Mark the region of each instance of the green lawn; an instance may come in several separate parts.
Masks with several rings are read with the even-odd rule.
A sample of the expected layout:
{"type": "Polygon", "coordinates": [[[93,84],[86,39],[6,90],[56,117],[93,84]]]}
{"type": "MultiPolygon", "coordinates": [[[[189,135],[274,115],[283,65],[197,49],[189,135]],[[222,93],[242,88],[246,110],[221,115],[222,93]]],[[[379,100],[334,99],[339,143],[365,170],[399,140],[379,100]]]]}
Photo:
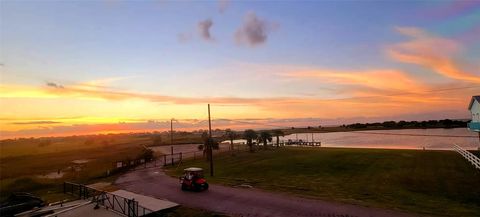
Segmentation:
{"type": "MultiPolygon", "coordinates": [[[[239,153],[234,156],[227,154],[217,155],[215,161],[215,177],[207,177],[209,182],[229,185],[248,184],[267,190],[284,192],[302,196],[349,203],[400,210],[417,213],[444,216],[479,216],[480,210],[480,172],[467,162],[457,153],[450,151],[385,150],[375,149],[293,148],[283,148],[276,150],[270,150],[253,153],[239,153]]],[[[170,168],[168,174],[178,176],[182,168],[192,166],[208,168],[207,163],[203,160],[191,160],[185,162],[180,169],[170,168]]]]}

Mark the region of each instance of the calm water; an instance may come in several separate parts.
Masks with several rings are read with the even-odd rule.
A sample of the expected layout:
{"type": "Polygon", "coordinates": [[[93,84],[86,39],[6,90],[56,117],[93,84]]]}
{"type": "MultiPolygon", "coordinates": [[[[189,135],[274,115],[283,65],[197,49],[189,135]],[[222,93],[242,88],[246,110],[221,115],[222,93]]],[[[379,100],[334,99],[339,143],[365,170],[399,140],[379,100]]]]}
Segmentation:
{"type": "MultiPolygon", "coordinates": [[[[456,128],[454,129],[416,129],[394,130],[382,130],[368,131],[346,132],[324,133],[314,133],[313,136],[314,141],[321,141],[323,147],[341,147],[364,148],[382,148],[405,149],[421,149],[424,147],[427,149],[452,149],[453,143],[468,149],[478,149],[480,141],[479,142],[478,133],[474,133],[465,128],[456,128]]],[[[283,141],[290,139],[294,141],[297,137],[304,141],[312,141],[312,133],[307,134],[303,133],[296,135],[294,134],[283,137],[283,141]]]]}

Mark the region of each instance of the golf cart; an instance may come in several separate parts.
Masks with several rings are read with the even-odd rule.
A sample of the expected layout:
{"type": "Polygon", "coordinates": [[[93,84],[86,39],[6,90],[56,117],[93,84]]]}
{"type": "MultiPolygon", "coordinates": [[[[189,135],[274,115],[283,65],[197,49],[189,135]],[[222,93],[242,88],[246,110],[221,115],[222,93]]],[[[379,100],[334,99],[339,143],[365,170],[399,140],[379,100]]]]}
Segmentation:
{"type": "Polygon", "coordinates": [[[183,190],[200,191],[207,190],[209,186],[205,179],[203,177],[203,169],[201,168],[192,167],[184,169],[184,174],[180,177],[181,189],[183,190]]]}

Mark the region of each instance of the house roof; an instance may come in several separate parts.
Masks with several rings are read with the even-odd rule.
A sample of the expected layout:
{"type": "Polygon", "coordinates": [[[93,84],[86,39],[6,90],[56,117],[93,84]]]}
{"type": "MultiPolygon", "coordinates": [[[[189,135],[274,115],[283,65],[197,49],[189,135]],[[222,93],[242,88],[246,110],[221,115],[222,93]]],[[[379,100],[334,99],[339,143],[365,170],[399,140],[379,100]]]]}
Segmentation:
{"type": "Polygon", "coordinates": [[[478,96],[472,96],[471,101],[470,101],[468,109],[470,110],[475,100],[476,101],[480,103],[480,95],[476,95],[478,96]]]}

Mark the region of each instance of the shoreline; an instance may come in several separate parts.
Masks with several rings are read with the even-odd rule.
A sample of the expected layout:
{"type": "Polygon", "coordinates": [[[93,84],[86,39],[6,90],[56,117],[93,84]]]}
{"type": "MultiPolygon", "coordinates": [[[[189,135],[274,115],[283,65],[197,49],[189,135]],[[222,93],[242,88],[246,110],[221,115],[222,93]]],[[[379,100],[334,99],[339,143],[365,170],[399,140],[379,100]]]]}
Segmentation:
{"type": "Polygon", "coordinates": [[[377,131],[384,130],[382,131],[399,130],[415,130],[442,129],[455,129],[462,128],[469,129],[465,127],[453,127],[449,128],[441,127],[433,127],[421,128],[417,127],[399,128],[388,128],[382,127],[360,128],[347,128],[345,127],[337,126],[335,127],[322,127],[321,129],[317,128],[312,128],[310,129],[306,128],[284,129],[279,129],[286,131],[285,136],[292,135],[292,134],[309,133],[327,133],[348,132],[370,131],[377,131]]]}

